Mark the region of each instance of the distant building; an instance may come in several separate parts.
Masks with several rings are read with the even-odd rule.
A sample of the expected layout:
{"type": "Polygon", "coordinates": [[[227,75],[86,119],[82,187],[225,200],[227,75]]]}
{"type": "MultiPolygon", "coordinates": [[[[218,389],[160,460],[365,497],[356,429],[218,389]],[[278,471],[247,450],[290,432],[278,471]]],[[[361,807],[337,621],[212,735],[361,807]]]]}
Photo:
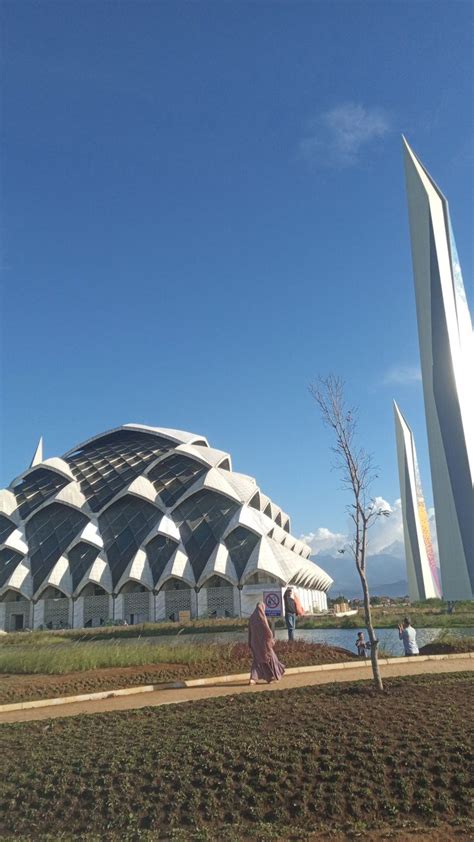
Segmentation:
{"type": "Polygon", "coordinates": [[[423,495],[413,434],[395,402],[394,409],[400,486],[407,574],[410,601],[418,601],[442,596],[429,527],[429,522],[423,495]]]}
{"type": "Polygon", "coordinates": [[[179,431],[129,424],[90,439],[59,458],[43,459],[42,444],[38,446],[29,469],[0,492],[0,628],[10,631],[25,627],[46,628],[97,626],[110,620],[134,623],[202,617],[247,616],[266,590],[280,592],[289,583],[295,586],[307,611],[327,609],[326,594],[333,580],[309,558],[311,548],[290,534],[290,518],[261,491],[253,478],[232,471],[230,455],[210,447],[204,437],[179,431]]]}
{"type": "Polygon", "coordinates": [[[450,219],[447,201],[411,148],[405,142],[405,164],[422,376],[442,584],[444,598],[449,600],[474,599],[474,342],[472,326],[450,219]]]}

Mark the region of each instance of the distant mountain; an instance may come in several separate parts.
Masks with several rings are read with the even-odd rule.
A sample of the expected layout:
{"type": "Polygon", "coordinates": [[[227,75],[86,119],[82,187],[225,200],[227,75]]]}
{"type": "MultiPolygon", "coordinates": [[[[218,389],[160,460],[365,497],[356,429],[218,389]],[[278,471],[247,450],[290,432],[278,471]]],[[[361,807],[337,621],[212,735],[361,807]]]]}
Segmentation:
{"type": "Polygon", "coordinates": [[[386,584],[376,585],[370,588],[371,596],[380,596],[395,597],[408,596],[408,584],[407,580],[402,580],[397,582],[386,584]]]}
{"type": "MultiPolygon", "coordinates": [[[[370,593],[375,596],[383,595],[390,596],[405,596],[408,592],[408,585],[406,575],[406,561],[402,558],[388,554],[372,555],[367,558],[367,575],[370,593]]],[[[362,597],[360,580],[353,559],[348,553],[337,557],[323,555],[319,554],[311,557],[312,561],[318,565],[333,578],[334,584],[331,589],[329,595],[333,597],[341,593],[349,598],[362,597]]]]}

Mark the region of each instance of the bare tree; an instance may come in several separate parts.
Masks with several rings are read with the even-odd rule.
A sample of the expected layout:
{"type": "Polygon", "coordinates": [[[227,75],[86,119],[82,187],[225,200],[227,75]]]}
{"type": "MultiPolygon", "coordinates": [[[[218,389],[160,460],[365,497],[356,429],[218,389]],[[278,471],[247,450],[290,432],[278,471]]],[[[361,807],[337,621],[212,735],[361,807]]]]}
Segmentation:
{"type": "Polygon", "coordinates": [[[357,421],[357,409],[347,407],[344,394],[344,384],[342,380],[332,375],[310,386],[310,391],[319,407],[323,423],[334,432],[336,442],[331,448],[334,455],[333,466],[340,472],[344,489],[350,492],[353,501],[346,507],[353,524],[353,537],[349,545],[361,581],[364,603],[365,621],[371,646],[371,659],[374,682],[378,690],[384,690],[378,661],[378,642],[372,622],[369,590],[366,572],[368,537],[369,531],[379,517],[388,517],[390,512],[377,506],[374,498],[370,496],[370,488],[376,475],[371,455],[357,445],[356,439],[357,421]]]}

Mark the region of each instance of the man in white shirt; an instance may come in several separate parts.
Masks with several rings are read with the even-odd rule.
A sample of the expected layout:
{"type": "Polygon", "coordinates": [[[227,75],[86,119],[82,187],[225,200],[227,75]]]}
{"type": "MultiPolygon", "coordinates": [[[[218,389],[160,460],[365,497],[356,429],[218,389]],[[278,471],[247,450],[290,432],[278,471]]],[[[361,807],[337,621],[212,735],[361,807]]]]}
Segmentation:
{"type": "Polygon", "coordinates": [[[405,656],[419,655],[419,650],[416,641],[416,631],[412,626],[409,618],[405,617],[402,625],[398,625],[399,635],[399,639],[403,641],[405,656]]]}

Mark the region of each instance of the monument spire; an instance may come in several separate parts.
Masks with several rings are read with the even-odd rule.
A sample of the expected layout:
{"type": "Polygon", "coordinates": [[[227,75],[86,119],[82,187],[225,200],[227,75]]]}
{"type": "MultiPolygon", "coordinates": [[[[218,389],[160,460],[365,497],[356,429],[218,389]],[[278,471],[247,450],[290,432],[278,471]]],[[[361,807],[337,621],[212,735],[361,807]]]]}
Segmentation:
{"type": "Polygon", "coordinates": [[[445,599],[458,600],[474,598],[474,390],[472,384],[472,373],[474,369],[474,345],[472,325],[446,199],[404,138],[405,167],[423,389],[443,592],[445,599]]]}

